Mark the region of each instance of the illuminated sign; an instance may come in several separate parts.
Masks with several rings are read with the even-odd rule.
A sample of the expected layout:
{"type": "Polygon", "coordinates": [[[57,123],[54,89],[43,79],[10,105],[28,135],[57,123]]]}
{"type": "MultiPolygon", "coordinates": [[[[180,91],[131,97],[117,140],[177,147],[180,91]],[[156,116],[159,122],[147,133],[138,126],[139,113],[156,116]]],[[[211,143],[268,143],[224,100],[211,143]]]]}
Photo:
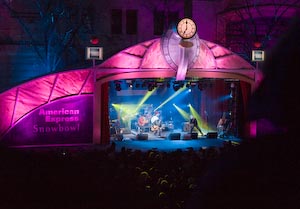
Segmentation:
{"type": "Polygon", "coordinates": [[[252,61],[255,62],[264,61],[265,55],[263,50],[252,50],[252,61]]]}
{"type": "Polygon", "coordinates": [[[103,58],[103,48],[101,47],[87,47],[86,50],[86,59],[88,59],[93,60],[91,59],[98,60],[102,60],[103,58]]]}
{"type": "Polygon", "coordinates": [[[51,144],[63,144],[86,143],[92,143],[93,123],[93,95],[83,95],[85,96],[74,97],[61,99],[43,106],[37,109],[22,119],[8,132],[4,138],[5,142],[10,145],[28,145],[51,144]]]}

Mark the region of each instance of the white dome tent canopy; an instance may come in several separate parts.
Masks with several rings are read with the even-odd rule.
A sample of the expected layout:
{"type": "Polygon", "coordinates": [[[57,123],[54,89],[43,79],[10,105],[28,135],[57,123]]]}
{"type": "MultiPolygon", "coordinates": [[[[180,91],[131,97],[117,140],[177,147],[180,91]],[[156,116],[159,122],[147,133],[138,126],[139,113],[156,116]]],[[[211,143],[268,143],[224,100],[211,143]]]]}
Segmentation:
{"type": "MultiPolygon", "coordinates": [[[[171,79],[176,77],[176,71],[167,63],[165,58],[161,49],[161,39],[155,39],[135,45],[118,53],[99,65],[91,68],[67,71],[44,76],[22,84],[0,94],[0,134],[1,140],[18,142],[17,144],[30,144],[38,143],[43,137],[51,132],[51,136],[58,138],[53,143],[59,143],[59,140],[65,136],[62,132],[72,133],[69,129],[65,128],[60,134],[59,129],[63,124],[76,124],[76,120],[80,125],[78,132],[71,134],[69,138],[70,143],[83,142],[82,140],[71,140],[74,135],[87,136],[91,138],[85,142],[96,144],[109,144],[109,129],[108,106],[108,83],[111,81],[131,79],[152,79],[167,78],[171,79]],[[55,111],[61,112],[67,110],[64,114],[69,114],[70,117],[57,117],[65,121],[51,122],[58,127],[56,134],[51,131],[51,126],[39,125],[45,126],[37,136],[35,142],[29,139],[36,128],[34,124],[40,121],[35,117],[40,117],[41,109],[46,110],[51,108],[55,111]],[[73,105],[71,103],[87,96],[94,97],[92,100],[88,99],[73,105]],[[80,113],[76,119],[71,117],[76,116],[70,114],[70,110],[80,110],[80,113]],[[26,127],[28,136],[23,136],[20,127],[26,127]],[[19,131],[16,135],[14,132],[17,126],[19,131]],[[89,124],[85,127],[81,128],[81,124],[89,124]],[[56,106],[50,108],[50,104],[56,106]],[[88,134],[85,132],[92,132],[88,134]]],[[[239,56],[227,49],[214,43],[199,39],[199,56],[188,69],[186,74],[186,78],[196,78],[235,79],[243,82],[249,84],[251,90],[254,90],[257,77],[257,72],[253,66],[239,56]]],[[[46,143],[52,143],[50,138],[46,143]]],[[[61,143],[68,143],[66,140],[61,143]]]]}

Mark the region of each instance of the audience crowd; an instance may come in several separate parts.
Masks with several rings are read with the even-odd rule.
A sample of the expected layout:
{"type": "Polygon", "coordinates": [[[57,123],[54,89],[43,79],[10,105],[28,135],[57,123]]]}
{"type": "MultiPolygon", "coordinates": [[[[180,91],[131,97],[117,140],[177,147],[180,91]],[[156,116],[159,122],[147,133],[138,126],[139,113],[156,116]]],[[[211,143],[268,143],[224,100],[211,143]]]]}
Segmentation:
{"type": "Polygon", "coordinates": [[[264,208],[283,209],[300,208],[300,188],[299,125],[298,119],[300,114],[299,101],[299,95],[296,91],[299,83],[299,77],[295,76],[300,65],[300,15],[298,15],[293,24],[266,61],[264,70],[265,78],[259,88],[253,96],[250,111],[250,120],[267,120],[274,128],[272,132],[253,139],[245,139],[241,145],[235,146],[228,142],[221,148],[215,147],[197,150],[192,149],[164,152],[156,150],[142,151],[123,148],[116,152],[114,142],[107,149],[63,148],[58,148],[47,150],[20,150],[0,148],[0,209],[7,209],[110,209],[249,209],[260,209],[264,208]]]}
{"type": "Polygon", "coordinates": [[[197,178],[203,174],[209,164],[219,158],[221,154],[234,147],[228,142],[222,147],[201,148],[197,151],[192,148],[167,152],[153,149],[148,151],[134,150],[123,147],[120,151],[116,151],[114,141],[110,146],[104,149],[80,147],[27,149],[19,150],[2,148],[0,152],[0,187],[1,195],[0,208],[6,209],[15,208],[22,208],[41,209],[45,208],[54,209],[113,209],[133,208],[142,209],[168,209],[185,208],[186,202],[197,187],[197,178]]]}

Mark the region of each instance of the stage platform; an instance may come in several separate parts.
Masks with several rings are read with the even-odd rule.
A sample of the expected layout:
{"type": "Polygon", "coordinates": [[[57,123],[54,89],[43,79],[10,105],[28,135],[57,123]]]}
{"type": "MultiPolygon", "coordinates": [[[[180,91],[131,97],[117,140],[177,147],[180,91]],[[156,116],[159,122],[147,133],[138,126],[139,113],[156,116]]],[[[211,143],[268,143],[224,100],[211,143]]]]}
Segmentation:
{"type": "Polygon", "coordinates": [[[202,136],[198,135],[197,138],[191,138],[187,132],[183,132],[179,130],[175,130],[171,132],[163,132],[161,136],[157,136],[152,133],[142,133],[140,138],[137,133],[133,131],[130,133],[122,134],[120,139],[115,136],[111,136],[110,144],[106,145],[98,145],[89,143],[83,144],[58,144],[32,145],[14,146],[11,148],[22,149],[37,150],[39,151],[55,149],[66,149],[75,151],[78,150],[104,150],[110,147],[112,143],[115,143],[115,149],[118,153],[123,148],[134,150],[148,151],[149,150],[170,151],[174,151],[178,149],[185,150],[192,148],[196,150],[201,148],[218,147],[222,147],[226,141],[231,141],[234,145],[238,145],[241,141],[241,139],[231,136],[227,138],[212,137],[206,135],[202,136]]]}
{"type": "Polygon", "coordinates": [[[222,147],[226,141],[230,141],[237,146],[241,141],[241,139],[231,136],[227,138],[219,138],[218,136],[206,134],[203,136],[198,135],[196,138],[191,136],[189,133],[178,130],[175,130],[171,132],[163,132],[160,137],[151,133],[140,133],[132,132],[129,134],[122,134],[122,138],[116,138],[112,137],[112,141],[116,143],[116,151],[120,151],[121,148],[124,147],[128,149],[145,151],[153,149],[163,151],[174,151],[178,149],[186,150],[191,148],[196,149],[212,147],[222,147]]]}

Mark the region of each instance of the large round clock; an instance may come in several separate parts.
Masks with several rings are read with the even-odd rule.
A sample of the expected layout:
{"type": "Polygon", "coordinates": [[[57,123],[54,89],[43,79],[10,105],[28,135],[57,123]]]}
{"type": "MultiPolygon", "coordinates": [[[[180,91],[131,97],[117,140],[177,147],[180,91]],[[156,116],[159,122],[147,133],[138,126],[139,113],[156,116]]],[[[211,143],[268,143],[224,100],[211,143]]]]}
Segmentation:
{"type": "Polygon", "coordinates": [[[182,55],[183,56],[187,63],[188,68],[190,68],[195,62],[198,57],[200,49],[200,41],[198,36],[196,33],[191,39],[187,40],[184,40],[179,36],[177,32],[171,29],[164,34],[164,35],[161,39],[161,48],[165,59],[172,69],[177,70],[179,65],[183,59],[182,55]]]}
{"type": "Polygon", "coordinates": [[[189,39],[193,37],[196,33],[197,32],[197,28],[195,23],[192,19],[188,18],[184,18],[180,20],[177,25],[177,31],[180,37],[184,39],[189,39]]]}

